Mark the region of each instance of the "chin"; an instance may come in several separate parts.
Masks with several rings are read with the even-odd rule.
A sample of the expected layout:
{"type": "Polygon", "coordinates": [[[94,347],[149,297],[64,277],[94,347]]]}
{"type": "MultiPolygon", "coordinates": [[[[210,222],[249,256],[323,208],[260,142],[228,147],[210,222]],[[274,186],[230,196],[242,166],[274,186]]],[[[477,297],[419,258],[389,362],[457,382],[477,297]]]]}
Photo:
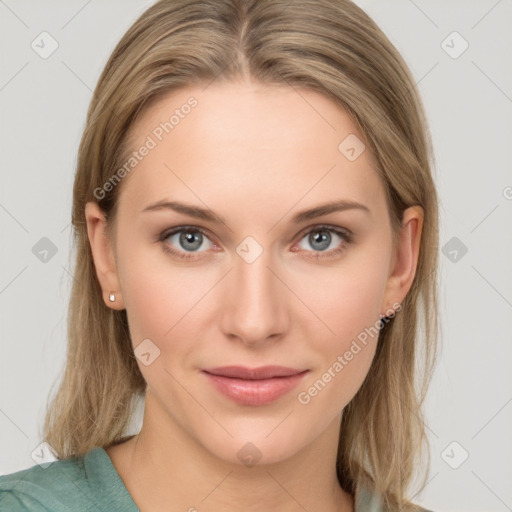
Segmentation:
{"type": "MultiPolygon", "coordinates": [[[[241,466],[252,467],[256,465],[267,465],[282,462],[292,457],[308,444],[308,440],[306,436],[304,425],[299,431],[295,431],[296,426],[289,425],[286,429],[283,424],[279,425],[282,419],[278,421],[267,422],[263,429],[255,428],[254,423],[244,428],[239,425],[236,430],[228,428],[233,437],[229,437],[223,430],[218,436],[210,437],[202,441],[204,448],[214,456],[230,464],[236,464],[241,466]],[[290,427],[295,427],[293,432],[290,427]]],[[[310,442],[314,441],[312,436],[310,442]]]]}

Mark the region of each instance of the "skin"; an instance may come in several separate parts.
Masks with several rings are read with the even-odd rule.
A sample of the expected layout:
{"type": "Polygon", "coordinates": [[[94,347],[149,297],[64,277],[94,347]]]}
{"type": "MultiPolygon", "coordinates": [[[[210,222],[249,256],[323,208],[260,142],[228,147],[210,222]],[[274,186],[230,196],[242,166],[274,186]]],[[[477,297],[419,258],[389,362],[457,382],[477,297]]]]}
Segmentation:
{"type": "Polygon", "coordinates": [[[126,309],[134,348],[149,337],[161,353],[148,367],[137,361],[148,386],[141,433],[106,450],[141,512],[198,510],[203,511],[268,510],[295,511],[300,509],[353,512],[355,499],[340,488],[334,471],[342,411],[363,383],[375,353],[376,335],[306,406],[298,401],[297,394],[313,385],[350,347],[353,339],[406,297],[416,270],[423,216],[422,208],[415,206],[405,210],[398,246],[394,247],[383,185],[374,169],[377,163],[368,148],[352,163],[337,148],[350,133],[362,138],[349,116],[327,98],[315,92],[284,86],[262,86],[248,81],[215,84],[176,90],[152,106],[137,122],[132,133],[135,151],[159,124],[193,95],[199,103],[123,180],[115,232],[112,241],[105,236],[105,219],[96,202],[85,205],[88,233],[98,277],[107,308],[126,309]],[[233,364],[255,367],[272,364],[311,370],[297,388],[267,406],[238,405],[214,389],[200,369],[233,364]],[[140,213],[147,206],[161,200],[178,200],[211,210],[224,217],[225,224],[202,220],[169,210],[140,213]],[[369,213],[356,209],[335,212],[294,225],[290,220],[295,213],[338,199],[354,200],[369,207],[369,213]],[[170,228],[193,225],[208,232],[198,252],[179,244],[179,234],[158,242],[159,235],[170,228]],[[325,225],[351,230],[354,238],[346,244],[333,231],[326,252],[309,237],[312,229],[325,225]],[[264,251],[250,264],[235,251],[246,236],[252,236],[264,251]],[[249,441],[261,452],[261,459],[252,468],[244,465],[236,454],[249,441]],[[183,261],[163,250],[165,243],[195,258],[183,261]],[[341,247],[341,253],[319,259],[314,257],[341,247]],[[113,290],[117,298],[112,304],[107,297],[113,290]]]}

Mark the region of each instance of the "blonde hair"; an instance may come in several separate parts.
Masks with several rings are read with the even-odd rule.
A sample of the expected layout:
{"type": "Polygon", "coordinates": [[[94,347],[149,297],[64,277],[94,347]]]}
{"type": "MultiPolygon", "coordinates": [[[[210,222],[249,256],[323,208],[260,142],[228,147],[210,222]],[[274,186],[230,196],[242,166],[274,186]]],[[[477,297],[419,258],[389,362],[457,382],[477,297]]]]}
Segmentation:
{"type": "Polygon", "coordinates": [[[421,408],[436,361],[438,337],[437,298],[438,208],[436,191],[431,172],[433,157],[430,138],[421,103],[408,68],[394,46],[364,11],[348,0],[161,0],[146,10],[121,39],[102,72],[89,107],[86,126],[80,143],[74,188],[72,217],[76,262],[68,315],[68,351],[64,376],[47,410],[43,436],[59,458],[82,455],[95,446],[107,447],[124,439],[125,430],[133,412],[134,398],[144,396],[145,383],[134,356],[125,311],[112,310],[105,305],[93,262],[84,215],[86,201],[96,201],[107,216],[108,226],[112,229],[122,182],[98,199],[94,193],[120,168],[131,150],[129,131],[148,106],[172,90],[215,80],[235,80],[248,76],[260,83],[302,87],[321,93],[348,112],[374,154],[385,189],[395,241],[405,207],[420,205],[425,213],[416,276],[398,314],[383,324],[374,360],[364,383],[344,410],[339,440],[337,472],[341,487],[352,495],[359,484],[367,481],[383,495],[384,504],[393,509],[414,509],[406,494],[427,440],[421,408]]]}

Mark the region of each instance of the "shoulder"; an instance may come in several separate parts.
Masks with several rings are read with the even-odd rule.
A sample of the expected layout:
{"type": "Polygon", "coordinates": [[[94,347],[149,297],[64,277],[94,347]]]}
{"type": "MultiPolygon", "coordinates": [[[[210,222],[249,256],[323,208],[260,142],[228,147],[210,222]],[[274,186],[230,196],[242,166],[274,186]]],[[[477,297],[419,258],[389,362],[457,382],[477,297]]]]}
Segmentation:
{"type": "Polygon", "coordinates": [[[51,510],[51,506],[58,511],[63,510],[66,504],[61,500],[65,500],[69,490],[68,483],[80,476],[80,460],[58,460],[48,465],[36,465],[30,468],[6,475],[0,476],[0,509],[15,512],[28,510],[36,512],[51,510]]]}
{"type": "Polygon", "coordinates": [[[67,512],[71,510],[75,512],[84,512],[90,510],[91,502],[98,502],[97,495],[98,490],[95,486],[94,477],[95,469],[99,468],[101,475],[101,465],[105,466],[108,456],[102,448],[96,447],[85,455],[55,461],[49,464],[37,465],[11,474],[0,476],[0,510],[5,510],[11,512],[67,512]]]}

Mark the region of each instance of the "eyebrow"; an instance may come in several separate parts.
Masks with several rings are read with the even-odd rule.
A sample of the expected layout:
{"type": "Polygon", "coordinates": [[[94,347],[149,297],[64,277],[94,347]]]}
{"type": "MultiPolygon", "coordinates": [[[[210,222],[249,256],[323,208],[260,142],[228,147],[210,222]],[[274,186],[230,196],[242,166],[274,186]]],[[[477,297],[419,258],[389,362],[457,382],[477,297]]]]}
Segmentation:
{"type": "MultiPolygon", "coordinates": [[[[225,219],[211,210],[188,204],[176,201],[163,200],[150,205],[143,209],[142,212],[149,212],[169,209],[195,218],[216,223],[226,224],[225,219]]],[[[291,219],[292,223],[298,224],[321,216],[336,212],[357,209],[370,214],[369,208],[361,203],[349,200],[339,200],[332,202],[326,203],[313,208],[302,211],[294,215],[291,219]]]]}

